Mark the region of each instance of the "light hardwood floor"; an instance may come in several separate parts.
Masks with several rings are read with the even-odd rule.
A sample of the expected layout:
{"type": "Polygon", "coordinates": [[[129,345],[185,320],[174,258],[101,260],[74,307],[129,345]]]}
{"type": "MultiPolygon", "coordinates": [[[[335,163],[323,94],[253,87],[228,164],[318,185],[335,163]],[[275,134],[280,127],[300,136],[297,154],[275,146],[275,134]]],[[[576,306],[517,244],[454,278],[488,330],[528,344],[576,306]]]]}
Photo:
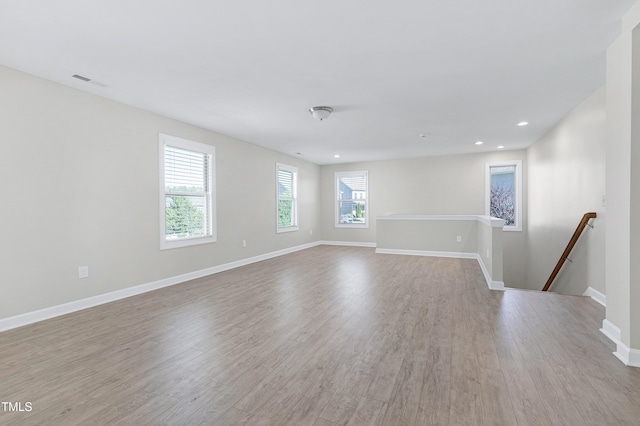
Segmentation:
{"type": "Polygon", "coordinates": [[[109,424],[306,425],[428,425],[490,424],[497,425],[558,424],[581,425],[640,424],[640,370],[623,366],[612,354],[615,346],[599,332],[605,309],[588,298],[512,290],[504,292],[489,291],[476,260],[417,257],[375,254],[373,249],[321,246],[61,317],[0,334],[0,401],[32,403],[32,412],[3,412],[0,405],[0,425],[56,424],[65,425],[109,424]]]}

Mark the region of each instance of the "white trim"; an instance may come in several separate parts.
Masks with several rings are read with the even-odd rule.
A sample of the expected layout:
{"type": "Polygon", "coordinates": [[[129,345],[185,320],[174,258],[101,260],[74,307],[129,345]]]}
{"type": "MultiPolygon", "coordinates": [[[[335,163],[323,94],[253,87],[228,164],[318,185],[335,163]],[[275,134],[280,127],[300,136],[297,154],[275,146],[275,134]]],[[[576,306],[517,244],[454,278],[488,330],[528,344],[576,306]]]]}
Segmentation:
{"type": "Polygon", "coordinates": [[[277,234],[291,232],[299,231],[299,226],[291,226],[289,227],[277,227],[276,232],[277,234]]]}
{"type": "Polygon", "coordinates": [[[426,221],[473,221],[478,220],[478,215],[388,215],[386,216],[378,216],[376,220],[397,221],[415,220],[426,221]]]}
{"type": "MultiPolygon", "coordinates": [[[[256,256],[164,279],[95,296],[18,315],[0,320],[0,332],[5,331],[93,307],[188,281],[287,254],[321,245],[357,247],[375,248],[377,244],[369,242],[325,241],[317,241],[256,256]]],[[[491,280],[489,275],[480,257],[475,253],[434,252],[406,250],[379,249],[375,252],[382,253],[463,258],[477,258],[490,288],[496,290],[504,288],[504,283],[491,280]]]]}
{"type": "Polygon", "coordinates": [[[359,242],[337,241],[326,241],[324,240],[319,242],[320,245],[338,246],[361,247],[375,248],[377,243],[373,242],[359,242]]]}
{"type": "Polygon", "coordinates": [[[504,229],[504,227],[505,221],[502,219],[489,216],[485,215],[481,215],[476,217],[479,222],[494,228],[500,228],[504,229]]]}
{"type": "Polygon", "coordinates": [[[494,281],[491,276],[480,254],[477,254],[477,259],[483,273],[489,289],[499,291],[505,291],[505,286],[503,281],[494,281]]]}
{"type": "Polygon", "coordinates": [[[583,294],[583,296],[585,296],[590,297],[601,305],[606,307],[606,295],[598,291],[591,287],[588,287],[583,294]]]}
{"type": "Polygon", "coordinates": [[[474,259],[477,257],[477,253],[463,252],[449,252],[433,251],[417,250],[397,249],[393,249],[377,248],[375,253],[382,254],[386,254],[407,255],[416,256],[439,257],[457,258],[474,259]]]}
{"type": "Polygon", "coordinates": [[[504,290],[504,282],[500,281],[493,281],[481,257],[478,253],[462,252],[448,252],[430,251],[416,250],[394,249],[377,248],[375,253],[382,254],[411,255],[416,256],[444,257],[453,258],[476,259],[480,266],[486,281],[489,289],[494,290],[504,290]]]}
{"type": "Polygon", "coordinates": [[[621,337],[621,330],[607,319],[605,319],[601,329],[599,330],[614,343],[616,344],[616,351],[612,354],[617,357],[624,365],[632,367],[640,367],[640,350],[636,349],[632,349],[622,342],[621,337]]]}
{"type": "Polygon", "coordinates": [[[313,242],[276,251],[208,268],[139,285],[59,305],[3,319],[0,319],[0,332],[20,327],[59,316],[93,307],[155,290],[236,268],[320,245],[320,242],[313,242]]]}
{"type": "Polygon", "coordinates": [[[620,342],[617,345],[617,351],[613,353],[620,361],[627,366],[632,367],[640,367],[640,350],[636,349],[632,349],[627,346],[624,343],[620,342]]]}
{"type": "Polygon", "coordinates": [[[603,322],[602,327],[600,330],[602,333],[615,343],[620,342],[621,340],[621,330],[607,319],[604,319],[603,322]]]}
{"type": "Polygon", "coordinates": [[[504,221],[505,220],[484,215],[389,215],[376,217],[376,220],[387,221],[460,221],[477,221],[492,227],[504,227],[504,221]]]}
{"type": "Polygon", "coordinates": [[[485,163],[485,215],[490,216],[490,197],[491,175],[491,167],[503,167],[515,166],[515,171],[514,175],[515,183],[514,181],[516,199],[515,202],[515,225],[507,226],[502,227],[504,231],[522,231],[523,211],[522,212],[523,184],[523,171],[522,160],[505,160],[507,161],[489,162],[485,163]]]}

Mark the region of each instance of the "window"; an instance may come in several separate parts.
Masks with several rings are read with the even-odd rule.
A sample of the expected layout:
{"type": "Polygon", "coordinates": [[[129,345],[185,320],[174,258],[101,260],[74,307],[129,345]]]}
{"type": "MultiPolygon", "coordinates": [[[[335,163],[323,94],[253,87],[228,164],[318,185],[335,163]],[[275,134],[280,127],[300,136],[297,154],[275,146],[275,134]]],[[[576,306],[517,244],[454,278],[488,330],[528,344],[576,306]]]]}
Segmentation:
{"type": "Polygon", "coordinates": [[[279,163],[276,163],[276,170],[277,204],[277,227],[276,229],[278,233],[283,232],[297,231],[299,229],[298,225],[297,208],[297,182],[298,168],[279,163]]]}
{"type": "Polygon", "coordinates": [[[368,228],[369,224],[368,217],[368,171],[356,171],[352,172],[335,172],[336,194],[336,227],[368,228]]]}
{"type": "Polygon", "coordinates": [[[159,134],[160,188],[160,233],[161,237],[160,248],[166,249],[216,242],[215,219],[215,199],[214,186],[215,148],[209,145],[191,141],[163,134],[159,134]]]}
{"type": "Polygon", "coordinates": [[[487,163],[485,185],[486,189],[486,209],[485,214],[505,220],[504,231],[522,231],[522,160],[515,160],[510,161],[497,163],[487,163]]]}

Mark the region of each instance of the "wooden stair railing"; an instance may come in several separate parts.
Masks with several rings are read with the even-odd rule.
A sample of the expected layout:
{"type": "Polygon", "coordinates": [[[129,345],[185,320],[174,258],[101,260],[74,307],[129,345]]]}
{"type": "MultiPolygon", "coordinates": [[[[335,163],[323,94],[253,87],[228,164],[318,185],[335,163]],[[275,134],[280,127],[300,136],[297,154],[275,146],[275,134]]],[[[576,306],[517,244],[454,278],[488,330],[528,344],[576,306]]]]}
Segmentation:
{"type": "Polygon", "coordinates": [[[579,224],[554,269],[547,281],[542,291],[548,291],[552,284],[568,257],[578,240],[581,234],[584,229],[588,224],[589,220],[598,216],[595,212],[590,212],[585,214],[584,214],[579,224]]]}

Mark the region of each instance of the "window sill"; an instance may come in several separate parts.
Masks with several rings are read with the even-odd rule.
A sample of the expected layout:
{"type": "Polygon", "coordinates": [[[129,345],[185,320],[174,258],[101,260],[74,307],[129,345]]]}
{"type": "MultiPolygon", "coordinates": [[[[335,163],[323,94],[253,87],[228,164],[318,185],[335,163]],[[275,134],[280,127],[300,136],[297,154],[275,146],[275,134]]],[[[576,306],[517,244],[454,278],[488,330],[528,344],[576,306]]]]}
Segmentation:
{"type": "Polygon", "coordinates": [[[293,227],[287,227],[277,228],[276,233],[284,233],[298,231],[300,227],[296,226],[291,226],[293,227]]]}
{"type": "Polygon", "coordinates": [[[362,229],[368,229],[370,225],[366,224],[335,224],[335,228],[343,228],[362,229]]]}
{"type": "Polygon", "coordinates": [[[160,245],[160,250],[165,250],[184,247],[206,244],[215,243],[217,239],[213,236],[209,236],[207,237],[185,238],[186,239],[171,240],[167,241],[165,240],[161,240],[160,245]]]}
{"type": "Polygon", "coordinates": [[[510,232],[521,232],[522,230],[522,228],[520,227],[510,227],[504,226],[503,229],[503,231],[510,232]]]}

